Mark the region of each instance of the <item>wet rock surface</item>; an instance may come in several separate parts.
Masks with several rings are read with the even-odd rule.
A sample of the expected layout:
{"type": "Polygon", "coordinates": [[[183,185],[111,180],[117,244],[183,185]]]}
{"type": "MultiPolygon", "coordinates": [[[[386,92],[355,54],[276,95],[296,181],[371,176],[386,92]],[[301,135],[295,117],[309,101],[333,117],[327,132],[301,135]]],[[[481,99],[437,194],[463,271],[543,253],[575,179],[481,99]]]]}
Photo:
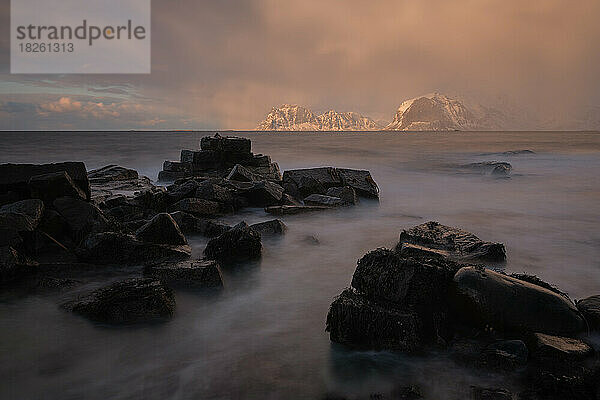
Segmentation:
{"type": "Polygon", "coordinates": [[[223,282],[221,277],[218,262],[210,260],[200,260],[196,261],[187,261],[176,263],[165,263],[146,266],[144,270],[144,275],[160,280],[170,287],[199,289],[206,288],[219,288],[223,286],[223,282]]]}
{"type": "Polygon", "coordinates": [[[65,304],[64,307],[75,313],[86,317],[94,321],[110,324],[130,324],[168,320],[173,317],[175,310],[175,299],[172,292],[158,280],[138,278],[113,283],[94,291],[88,295],[65,304]]]}
{"type": "Polygon", "coordinates": [[[288,227],[282,221],[278,219],[273,219],[275,220],[271,220],[263,222],[250,225],[250,228],[264,236],[280,235],[284,234],[288,227]]]}
{"type": "Polygon", "coordinates": [[[227,262],[236,262],[254,260],[260,258],[262,250],[261,234],[251,228],[244,222],[242,222],[219,236],[210,240],[204,251],[205,258],[227,262]]]}
{"type": "Polygon", "coordinates": [[[175,220],[168,213],[159,213],[148,222],[136,231],[136,237],[140,240],[152,243],[175,245],[187,245],[188,243],[175,220]]]}

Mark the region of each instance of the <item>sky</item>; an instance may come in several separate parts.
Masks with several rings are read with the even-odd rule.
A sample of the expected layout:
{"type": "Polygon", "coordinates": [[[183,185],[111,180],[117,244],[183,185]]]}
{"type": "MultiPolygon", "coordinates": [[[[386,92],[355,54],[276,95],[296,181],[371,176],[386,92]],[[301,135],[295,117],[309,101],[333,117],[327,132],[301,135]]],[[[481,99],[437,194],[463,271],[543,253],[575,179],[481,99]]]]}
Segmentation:
{"type": "Polygon", "coordinates": [[[434,91],[518,115],[522,129],[600,129],[600,22],[600,2],[596,0],[563,1],[481,0],[318,0],[152,0],[152,73],[145,75],[10,75],[10,9],[8,0],[0,0],[0,129],[253,129],[275,105],[299,104],[318,112],[330,109],[359,112],[378,120],[391,120],[401,101],[434,91]]]}

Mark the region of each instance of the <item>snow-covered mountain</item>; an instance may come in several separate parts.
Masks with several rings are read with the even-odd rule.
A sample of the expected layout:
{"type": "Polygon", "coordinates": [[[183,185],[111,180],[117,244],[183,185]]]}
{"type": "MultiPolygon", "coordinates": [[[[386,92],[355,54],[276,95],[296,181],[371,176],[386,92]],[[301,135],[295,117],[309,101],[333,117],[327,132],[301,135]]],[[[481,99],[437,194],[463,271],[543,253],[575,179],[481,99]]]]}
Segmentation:
{"type": "Polygon", "coordinates": [[[274,107],[256,129],[266,131],[361,131],[378,130],[382,127],[369,118],[354,112],[345,112],[341,113],[333,110],[328,111],[317,116],[310,110],[302,106],[285,104],[279,107],[274,107]]]}
{"type": "Polygon", "coordinates": [[[494,129],[495,121],[500,116],[495,116],[488,110],[481,108],[471,110],[460,101],[438,93],[434,93],[403,101],[396,113],[393,120],[385,129],[390,130],[415,131],[439,131],[462,130],[494,129]]]}

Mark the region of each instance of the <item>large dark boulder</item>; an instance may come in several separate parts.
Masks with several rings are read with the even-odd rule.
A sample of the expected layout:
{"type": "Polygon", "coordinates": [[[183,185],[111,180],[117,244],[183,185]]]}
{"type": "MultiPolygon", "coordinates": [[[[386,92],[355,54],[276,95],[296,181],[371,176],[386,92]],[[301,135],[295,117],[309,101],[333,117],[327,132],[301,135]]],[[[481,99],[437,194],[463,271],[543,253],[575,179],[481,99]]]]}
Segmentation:
{"type": "Polygon", "coordinates": [[[165,195],[165,199],[168,204],[172,204],[186,198],[191,198],[195,197],[198,188],[200,183],[195,180],[191,179],[179,185],[174,184],[174,185],[168,187],[165,195]]]}
{"type": "Polygon", "coordinates": [[[310,206],[336,207],[340,207],[346,205],[344,201],[338,197],[334,197],[325,195],[317,194],[311,194],[310,196],[306,197],[303,201],[305,205],[310,206]]]}
{"type": "Polygon", "coordinates": [[[245,222],[241,222],[226,232],[219,236],[210,240],[204,251],[205,258],[227,262],[234,262],[252,260],[260,258],[262,250],[261,235],[248,226],[245,222]]]}
{"type": "Polygon", "coordinates": [[[359,349],[383,349],[410,352],[418,350],[422,343],[421,332],[419,318],[414,312],[390,308],[368,300],[361,296],[353,289],[349,288],[343,291],[332,303],[327,316],[326,329],[330,334],[330,339],[335,342],[359,349]]]}
{"type": "Polygon", "coordinates": [[[199,260],[197,261],[185,261],[173,264],[169,263],[156,264],[147,266],[144,270],[144,274],[159,280],[172,287],[189,288],[193,288],[197,289],[204,288],[218,288],[223,286],[223,284],[218,263],[212,260],[199,260]]]}
{"type": "Polygon", "coordinates": [[[30,179],[34,176],[63,171],[67,173],[75,183],[85,194],[86,200],[90,200],[91,195],[90,186],[84,162],[64,162],[62,163],[36,165],[32,164],[4,164],[0,165],[0,194],[11,192],[17,192],[21,199],[29,198],[30,194],[28,183],[30,179]]]}
{"type": "Polygon", "coordinates": [[[379,198],[379,189],[376,183],[373,179],[369,171],[365,170],[357,170],[353,169],[337,168],[336,170],[341,180],[343,185],[352,187],[358,195],[363,197],[377,199],[379,198]]]}
{"type": "Polygon", "coordinates": [[[233,181],[229,184],[235,189],[237,194],[245,199],[250,206],[261,207],[272,206],[280,203],[281,202],[284,190],[280,185],[270,181],[262,180],[264,181],[244,182],[235,182],[233,181]]]}
{"type": "Polygon", "coordinates": [[[66,196],[84,200],[86,200],[86,195],[77,185],[65,171],[60,171],[46,174],[33,176],[29,181],[29,187],[32,198],[41,199],[46,204],[51,205],[55,199],[66,196]]]}
{"type": "Polygon", "coordinates": [[[325,194],[328,188],[342,185],[341,180],[335,168],[331,167],[320,167],[318,168],[297,169],[284,171],[283,176],[283,184],[285,191],[294,197],[301,199],[312,194],[325,194]]]}
{"type": "Polygon", "coordinates": [[[219,152],[240,153],[247,154],[251,152],[251,142],[249,139],[237,137],[232,137],[222,136],[217,133],[213,136],[206,136],[202,138],[201,137],[200,146],[202,150],[210,150],[219,152]]]}
{"type": "Polygon", "coordinates": [[[37,269],[38,263],[29,259],[10,246],[0,246],[0,284],[3,284],[7,282],[25,277],[34,273],[37,269]]]}
{"type": "Polygon", "coordinates": [[[123,181],[136,180],[139,176],[137,171],[120,166],[116,165],[107,165],[107,166],[94,170],[88,171],[88,178],[92,184],[97,184],[109,182],[119,181],[123,181]]]}
{"type": "Polygon", "coordinates": [[[250,182],[264,180],[264,178],[254,173],[249,169],[237,163],[231,170],[226,179],[231,180],[245,182],[250,182]]]}
{"type": "Polygon", "coordinates": [[[425,247],[446,252],[449,257],[460,260],[471,261],[478,261],[501,262],[506,261],[506,252],[503,244],[499,243],[484,242],[473,234],[462,229],[446,226],[434,221],[430,221],[407,230],[402,231],[399,242],[396,247],[396,251],[402,252],[402,246],[406,243],[425,247]]]}
{"type": "Polygon", "coordinates": [[[53,206],[66,222],[69,228],[72,237],[75,242],[79,242],[84,239],[87,235],[94,233],[103,232],[110,228],[108,221],[100,209],[92,204],[82,200],[70,197],[62,197],[57,199],[53,202],[53,206]]]}
{"type": "Polygon", "coordinates": [[[576,305],[578,309],[583,315],[586,320],[589,327],[593,330],[600,330],[600,295],[596,295],[577,301],[576,305]]]}
{"type": "Polygon", "coordinates": [[[33,232],[38,226],[42,218],[44,211],[44,205],[42,201],[37,199],[28,199],[9,204],[0,207],[0,246],[16,246],[23,242],[22,234],[29,232],[33,232]]]}
{"type": "Polygon", "coordinates": [[[207,219],[199,218],[187,213],[180,211],[178,211],[170,214],[184,234],[193,234],[202,235],[210,238],[218,236],[230,229],[231,227],[227,225],[207,219]]]}
{"type": "Polygon", "coordinates": [[[139,240],[152,243],[174,245],[186,245],[188,244],[186,239],[175,220],[168,213],[160,213],[155,216],[147,223],[141,227],[136,232],[136,236],[139,240]]]}
{"type": "Polygon", "coordinates": [[[234,191],[224,185],[214,182],[210,180],[205,181],[200,183],[197,188],[193,197],[216,202],[234,207],[235,205],[234,191]]]}
{"type": "Polygon", "coordinates": [[[170,319],[174,315],[176,303],[172,291],[158,280],[152,279],[131,279],[123,281],[116,282],[96,290],[91,293],[72,302],[65,304],[65,308],[69,309],[73,312],[84,316],[94,321],[111,324],[126,324],[150,322],[170,319]]]}
{"type": "Polygon", "coordinates": [[[525,332],[538,332],[550,334],[573,334],[583,331],[585,323],[579,312],[571,302],[560,295],[542,287],[480,267],[463,267],[455,274],[457,312],[462,318],[479,325],[488,325],[498,330],[525,332]]]}
{"type": "Polygon", "coordinates": [[[327,196],[336,197],[340,198],[345,204],[343,205],[354,205],[359,203],[359,200],[355,190],[350,186],[344,186],[340,187],[333,187],[328,189],[326,193],[327,196]]]}
{"type": "Polygon", "coordinates": [[[189,245],[172,245],[158,244],[143,242],[133,236],[115,232],[106,232],[89,235],[78,251],[78,255],[81,261],[96,264],[129,265],[139,265],[148,263],[171,262],[183,261],[189,258],[191,254],[191,249],[189,245]]]}

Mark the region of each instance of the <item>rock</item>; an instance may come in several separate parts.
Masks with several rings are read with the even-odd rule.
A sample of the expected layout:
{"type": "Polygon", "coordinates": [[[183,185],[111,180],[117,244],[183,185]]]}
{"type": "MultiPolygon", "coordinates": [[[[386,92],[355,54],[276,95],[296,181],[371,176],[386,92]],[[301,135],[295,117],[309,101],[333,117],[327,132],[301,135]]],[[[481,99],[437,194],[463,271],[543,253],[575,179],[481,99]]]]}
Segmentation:
{"type": "Polygon", "coordinates": [[[522,273],[511,273],[510,276],[517,279],[525,281],[544,288],[549,290],[562,296],[571,301],[571,300],[567,293],[561,291],[557,288],[549,283],[545,282],[535,275],[531,275],[522,273]]]}
{"type": "Polygon", "coordinates": [[[262,235],[280,235],[284,234],[287,229],[286,225],[282,221],[277,219],[267,221],[250,225],[250,228],[258,232],[262,235]]]}
{"type": "Polygon", "coordinates": [[[316,236],[312,235],[305,235],[302,239],[301,241],[302,243],[314,246],[316,246],[320,245],[320,241],[316,236]]]}
{"type": "Polygon", "coordinates": [[[496,329],[523,332],[541,332],[551,334],[573,334],[582,331],[585,327],[583,319],[572,303],[563,297],[547,289],[480,267],[462,267],[453,278],[456,284],[458,312],[460,316],[465,317],[475,324],[483,325],[488,324],[496,329]]]}
{"type": "Polygon", "coordinates": [[[478,162],[466,164],[459,166],[463,169],[481,173],[486,174],[505,176],[509,175],[512,168],[511,164],[507,162],[489,161],[484,162],[478,162]]]}
{"type": "Polygon", "coordinates": [[[248,166],[245,167],[254,174],[259,176],[261,180],[264,179],[278,183],[282,181],[282,175],[278,163],[274,162],[267,166],[254,166],[256,167],[248,166]]]}
{"type": "Polygon", "coordinates": [[[308,187],[312,185],[316,182],[322,186],[325,190],[331,187],[342,186],[342,182],[336,169],[332,167],[320,167],[316,168],[312,168],[289,170],[283,172],[283,183],[294,183],[303,195],[309,195],[316,192],[309,192],[308,187]],[[303,179],[307,179],[305,184],[301,184],[303,179]]]}
{"type": "Polygon", "coordinates": [[[45,209],[42,219],[39,225],[39,229],[44,232],[55,238],[60,238],[67,234],[68,229],[68,225],[66,221],[57,211],[49,209],[45,209]]]}
{"type": "Polygon", "coordinates": [[[157,179],[158,182],[173,182],[177,180],[178,179],[184,178],[190,175],[190,172],[184,171],[168,171],[162,170],[164,171],[159,171],[157,179]]]}
{"type": "Polygon", "coordinates": [[[34,176],[57,172],[65,171],[75,183],[86,195],[86,200],[90,200],[91,195],[90,186],[84,162],[65,162],[63,163],[47,164],[36,165],[32,164],[4,164],[0,165],[0,193],[7,193],[10,191],[17,193],[21,199],[29,198],[29,180],[34,176]]]}
{"type": "Polygon", "coordinates": [[[197,216],[215,216],[221,214],[220,207],[219,203],[202,199],[192,198],[186,198],[177,202],[168,208],[169,213],[180,211],[197,216]]]}
{"type": "Polygon", "coordinates": [[[350,186],[344,186],[342,187],[333,187],[328,189],[326,193],[327,196],[336,197],[340,198],[346,205],[355,205],[359,203],[359,200],[355,190],[350,186]]]}
{"type": "Polygon", "coordinates": [[[189,180],[184,183],[180,185],[173,185],[168,188],[166,194],[167,203],[172,204],[186,198],[191,198],[195,197],[197,189],[201,184],[195,180],[189,180]]]}
{"type": "Polygon", "coordinates": [[[248,201],[248,205],[258,207],[272,206],[281,202],[284,189],[278,184],[268,181],[262,180],[264,181],[252,182],[232,182],[231,186],[235,188],[238,194],[248,201]]]}
{"type": "Polygon", "coordinates": [[[69,197],[62,197],[56,199],[53,203],[54,207],[59,214],[63,217],[67,224],[71,233],[73,239],[77,242],[81,241],[88,235],[92,233],[104,232],[109,229],[109,224],[103,213],[94,205],[82,200],[69,197]]]}
{"type": "Polygon", "coordinates": [[[188,245],[187,241],[174,219],[168,213],[159,213],[147,223],[137,230],[136,237],[140,240],[151,243],[175,245],[188,245]]]}
{"type": "Polygon", "coordinates": [[[594,330],[600,330],[600,295],[596,295],[577,301],[576,305],[578,309],[583,315],[587,322],[590,328],[594,330]]]}
{"type": "Polygon", "coordinates": [[[505,389],[499,388],[490,388],[475,386],[471,386],[471,400],[512,400],[513,396],[511,392],[505,389]]]}
{"type": "Polygon", "coordinates": [[[23,242],[23,234],[27,232],[33,232],[38,226],[42,218],[44,211],[44,205],[42,201],[37,199],[28,199],[9,204],[0,207],[0,246],[17,246],[23,242]]]}
{"type": "Polygon", "coordinates": [[[399,254],[404,257],[421,258],[429,258],[440,259],[449,258],[450,255],[447,251],[434,249],[422,246],[406,243],[402,243],[399,254]]]}
{"type": "Polygon", "coordinates": [[[202,150],[209,150],[221,152],[242,153],[251,153],[251,142],[249,139],[237,137],[226,137],[220,136],[217,132],[213,137],[207,136],[201,138],[200,146],[202,150]]]}
{"type": "Polygon", "coordinates": [[[115,165],[109,165],[95,170],[89,171],[88,176],[89,179],[92,184],[119,181],[137,180],[139,176],[137,171],[123,167],[115,165]]]}
{"type": "Polygon", "coordinates": [[[260,258],[262,249],[261,238],[260,234],[252,229],[244,222],[242,222],[221,235],[209,241],[204,251],[205,258],[227,262],[234,262],[252,260],[260,258]]]}
{"type": "Polygon", "coordinates": [[[180,246],[142,242],[138,240],[133,236],[115,232],[104,232],[90,235],[83,243],[77,254],[81,261],[97,264],[130,265],[138,265],[150,262],[154,263],[183,261],[189,258],[191,254],[191,249],[189,245],[178,245],[180,246]]]}
{"type": "Polygon", "coordinates": [[[230,226],[209,220],[198,218],[190,214],[184,212],[178,211],[170,214],[177,223],[181,230],[185,234],[197,234],[212,238],[220,235],[230,229],[230,226]]]}
{"type": "Polygon", "coordinates": [[[530,346],[532,350],[532,355],[536,360],[548,363],[563,363],[567,362],[580,361],[590,356],[594,353],[593,349],[588,345],[580,340],[571,338],[550,335],[539,333],[534,333],[530,341],[530,346]]]}
{"type": "Polygon", "coordinates": [[[105,215],[106,217],[117,221],[121,223],[124,223],[137,220],[144,219],[147,211],[140,207],[133,204],[126,204],[115,207],[111,208],[105,211],[105,215]]]}
{"type": "Polygon", "coordinates": [[[345,205],[345,202],[341,199],[337,197],[333,197],[319,194],[312,194],[304,199],[304,204],[310,206],[336,207],[339,207],[345,205]]]}
{"type": "Polygon", "coordinates": [[[64,305],[73,312],[84,316],[94,321],[111,324],[128,324],[158,321],[172,318],[175,311],[175,299],[171,290],[163,285],[160,281],[153,279],[131,279],[123,281],[116,282],[96,290],[86,296],[64,305]]]}
{"type": "Polygon", "coordinates": [[[451,326],[448,305],[449,293],[453,277],[460,266],[449,261],[435,260],[417,260],[398,256],[395,252],[385,249],[378,249],[368,253],[359,260],[352,279],[352,287],[370,300],[381,303],[414,310],[418,315],[422,330],[421,334],[424,342],[436,342],[440,339],[445,340],[450,336],[451,326]]]}
{"type": "Polygon", "coordinates": [[[226,179],[228,180],[232,180],[246,182],[250,182],[263,180],[264,178],[255,174],[248,169],[237,163],[232,169],[226,179]]]}
{"type": "Polygon", "coordinates": [[[191,173],[189,162],[169,161],[164,161],[163,166],[163,171],[172,172],[176,172],[191,173]]]}
{"type": "Polygon", "coordinates": [[[0,284],[3,284],[7,282],[25,277],[36,272],[38,264],[35,262],[22,255],[16,250],[9,246],[0,246],[0,284]]]}
{"type": "Polygon", "coordinates": [[[330,210],[332,207],[314,206],[302,206],[286,205],[281,206],[271,206],[265,208],[265,212],[275,215],[292,215],[304,213],[317,211],[330,210]]]}
{"type": "Polygon", "coordinates": [[[62,171],[33,176],[29,181],[29,187],[32,198],[40,199],[50,206],[56,198],[65,197],[65,196],[86,200],[86,194],[76,185],[67,172],[62,171]]]}
{"type": "Polygon", "coordinates": [[[225,205],[229,205],[234,206],[235,200],[231,190],[227,187],[208,181],[201,182],[198,186],[193,197],[202,199],[221,203],[225,205]]]}
{"type": "Polygon", "coordinates": [[[352,187],[358,195],[363,197],[377,199],[379,198],[379,189],[368,170],[361,170],[337,168],[337,172],[341,180],[343,185],[352,187]]]}
{"type": "Polygon", "coordinates": [[[499,243],[484,242],[472,233],[456,228],[445,226],[433,221],[430,221],[407,230],[402,231],[398,245],[396,247],[396,251],[402,252],[402,245],[405,243],[422,246],[427,248],[446,251],[451,258],[468,261],[478,261],[501,262],[506,261],[506,252],[503,244],[499,243]]]}
{"type": "Polygon", "coordinates": [[[478,365],[489,369],[497,370],[510,371],[526,364],[528,359],[528,350],[524,342],[520,340],[502,340],[491,344],[484,349],[479,360],[478,365]]]}
{"type": "Polygon", "coordinates": [[[419,318],[414,312],[397,310],[392,308],[384,307],[359,295],[352,289],[345,289],[332,303],[327,316],[326,330],[330,333],[330,339],[334,342],[361,349],[386,349],[407,352],[417,351],[421,344],[421,337],[419,327],[419,318]]]}
{"type": "Polygon", "coordinates": [[[214,261],[206,260],[201,260],[197,261],[186,261],[173,264],[166,263],[147,266],[144,271],[144,274],[159,280],[172,287],[195,288],[211,288],[222,287],[223,285],[218,263],[214,261]]]}

